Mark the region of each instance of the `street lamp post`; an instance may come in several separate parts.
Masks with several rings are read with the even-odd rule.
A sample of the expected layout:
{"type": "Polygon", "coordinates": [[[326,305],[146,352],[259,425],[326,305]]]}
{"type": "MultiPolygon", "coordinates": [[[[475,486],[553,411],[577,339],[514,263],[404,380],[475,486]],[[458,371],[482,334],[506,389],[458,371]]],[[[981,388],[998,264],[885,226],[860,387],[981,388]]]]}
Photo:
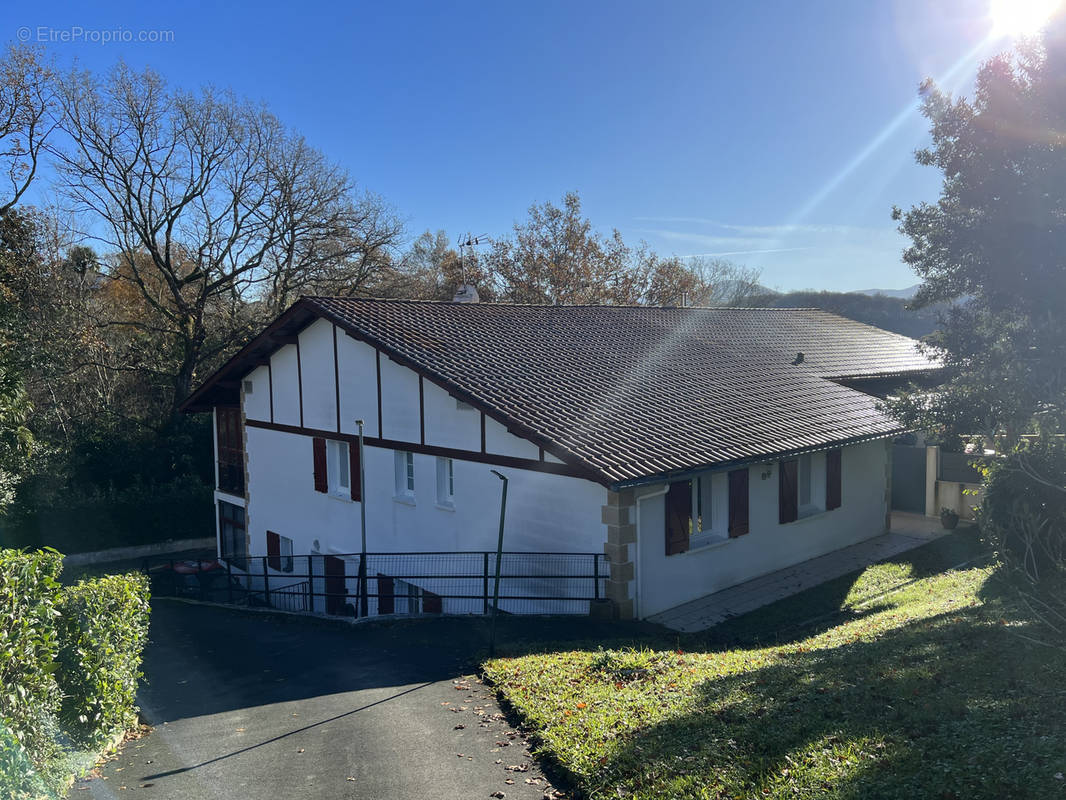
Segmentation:
{"type": "Polygon", "coordinates": [[[368,593],[367,578],[366,511],[365,467],[364,452],[364,422],[361,418],[355,421],[358,427],[359,468],[361,531],[361,552],[359,582],[360,606],[360,614],[364,617],[368,616],[368,593]]]}
{"type": "Polygon", "coordinates": [[[501,566],[503,547],[505,516],[508,482],[508,478],[496,470],[491,470],[503,483],[501,501],[499,530],[495,569],[494,595],[491,618],[489,653],[492,658],[495,654],[496,626],[498,611],[501,566]]]}

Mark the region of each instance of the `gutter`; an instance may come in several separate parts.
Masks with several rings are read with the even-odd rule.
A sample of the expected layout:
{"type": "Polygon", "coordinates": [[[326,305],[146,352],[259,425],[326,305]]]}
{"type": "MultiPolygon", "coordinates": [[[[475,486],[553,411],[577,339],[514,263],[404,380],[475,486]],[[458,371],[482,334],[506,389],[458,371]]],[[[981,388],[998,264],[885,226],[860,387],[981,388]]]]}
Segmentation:
{"type": "Polygon", "coordinates": [[[607,487],[612,491],[619,492],[626,489],[661,483],[685,480],[710,471],[717,472],[751,465],[768,463],[807,454],[835,449],[896,436],[908,430],[901,427],[884,433],[863,435],[812,446],[774,452],[762,455],[713,463],[671,472],[666,472],[615,482],[607,487]]]}

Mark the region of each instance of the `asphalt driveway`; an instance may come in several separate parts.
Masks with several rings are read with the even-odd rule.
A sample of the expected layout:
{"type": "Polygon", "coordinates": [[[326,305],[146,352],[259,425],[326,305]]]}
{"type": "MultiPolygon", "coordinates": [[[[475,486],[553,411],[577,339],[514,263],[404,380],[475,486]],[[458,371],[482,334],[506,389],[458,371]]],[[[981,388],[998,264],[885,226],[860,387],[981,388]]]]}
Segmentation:
{"type": "Polygon", "coordinates": [[[150,642],[145,659],[146,685],[139,696],[143,717],[154,727],[145,737],[127,742],[93,779],[76,783],[70,797],[121,798],[131,795],[160,799],[321,797],[384,800],[391,798],[487,798],[500,791],[509,799],[555,796],[520,737],[506,722],[489,690],[469,675],[485,645],[485,625],[462,619],[440,619],[354,627],[161,600],[154,601],[150,642]]]}

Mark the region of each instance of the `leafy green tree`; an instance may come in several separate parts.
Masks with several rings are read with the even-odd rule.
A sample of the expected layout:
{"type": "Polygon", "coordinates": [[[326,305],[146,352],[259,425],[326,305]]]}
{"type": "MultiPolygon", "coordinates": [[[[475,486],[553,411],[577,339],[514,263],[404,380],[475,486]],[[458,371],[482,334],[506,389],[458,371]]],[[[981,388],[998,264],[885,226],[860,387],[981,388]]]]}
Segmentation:
{"type": "Polygon", "coordinates": [[[1061,433],[1066,415],[1066,171],[1066,28],[1060,20],[1050,28],[1042,41],[1029,42],[1014,53],[993,58],[979,70],[974,100],[953,98],[928,81],[922,86],[924,115],[931,121],[932,145],[916,154],[918,162],[943,172],[941,196],[935,203],[922,203],[905,212],[894,209],[901,231],[912,239],[903,257],[924,281],[913,303],[918,309],[938,302],[957,301],[945,311],[940,330],[929,341],[943,356],[946,380],[939,393],[906,395],[893,408],[906,421],[937,432],[946,438],[977,434],[1008,448],[1029,432],[1061,433]]]}
{"type": "Polygon", "coordinates": [[[15,489],[24,471],[33,440],[26,424],[31,408],[23,380],[26,363],[20,340],[18,283],[20,275],[34,257],[30,224],[17,212],[16,207],[36,176],[40,157],[54,125],[51,121],[54,99],[52,73],[39,50],[22,46],[8,48],[0,54],[0,513],[12,502],[15,489]]]}
{"type": "Polygon", "coordinates": [[[27,422],[31,408],[23,380],[22,352],[19,343],[18,307],[15,286],[25,258],[32,256],[26,252],[26,225],[19,215],[10,210],[0,216],[0,514],[13,502],[16,487],[25,472],[33,441],[27,422]]]}
{"type": "Polygon", "coordinates": [[[942,354],[946,381],[938,391],[905,395],[890,405],[903,420],[952,440],[977,435],[998,454],[987,469],[986,494],[978,514],[983,533],[995,544],[1022,604],[1060,641],[1066,634],[1066,462],[1061,438],[1066,429],[1066,93],[1066,16],[1053,21],[1041,39],[987,62],[978,73],[974,100],[952,98],[930,83],[923,84],[924,112],[931,122],[932,146],[918,153],[918,163],[938,168],[944,176],[940,199],[894,213],[912,242],[903,257],[924,280],[914,303],[920,307],[940,301],[952,301],[931,344],[942,354]]]}

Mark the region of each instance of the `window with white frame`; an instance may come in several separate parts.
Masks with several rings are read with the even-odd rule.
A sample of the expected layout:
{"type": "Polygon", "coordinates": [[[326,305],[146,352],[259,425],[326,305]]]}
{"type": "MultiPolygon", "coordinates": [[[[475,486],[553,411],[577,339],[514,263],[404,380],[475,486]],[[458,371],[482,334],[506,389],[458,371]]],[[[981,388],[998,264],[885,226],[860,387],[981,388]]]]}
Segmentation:
{"type": "Polygon", "coordinates": [[[413,498],[415,487],[414,454],[408,451],[395,451],[395,486],[396,496],[402,498],[413,498]]]}
{"type": "Polygon", "coordinates": [[[451,458],[437,457],[436,462],[437,504],[449,508],[454,507],[454,463],[451,458]]]}
{"type": "Polygon", "coordinates": [[[268,530],[266,534],[267,550],[267,565],[272,569],[284,572],[292,572],[294,567],[293,548],[293,539],[268,530]]]}
{"type": "Polygon", "coordinates": [[[798,516],[802,517],[820,513],[825,510],[826,485],[825,479],[826,469],[825,452],[802,454],[798,459],[798,516]]]}
{"type": "Polygon", "coordinates": [[[327,440],[327,451],[328,467],[327,471],[330,493],[337,496],[347,498],[351,497],[350,451],[348,442],[333,440],[327,440]]]}
{"type": "Polygon", "coordinates": [[[246,533],[246,508],[220,500],[218,504],[220,551],[221,557],[231,562],[240,569],[246,569],[246,560],[248,555],[246,533]]]}
{"type": "Polygon", "coordinates": [[[281,571],[286,572],[292,572],[294,568],[293,545],[293,540],[285,536],[279,536],[279,545],[280,553],[281,571]]]}
{"type": "Polygon", "coordinates": [[[728,538],[728,477],[726,473],[707,473],[697,476],[691,481],[692,487],[691,536],[690,547],[697,547],[715,540],[728,538]]]}

